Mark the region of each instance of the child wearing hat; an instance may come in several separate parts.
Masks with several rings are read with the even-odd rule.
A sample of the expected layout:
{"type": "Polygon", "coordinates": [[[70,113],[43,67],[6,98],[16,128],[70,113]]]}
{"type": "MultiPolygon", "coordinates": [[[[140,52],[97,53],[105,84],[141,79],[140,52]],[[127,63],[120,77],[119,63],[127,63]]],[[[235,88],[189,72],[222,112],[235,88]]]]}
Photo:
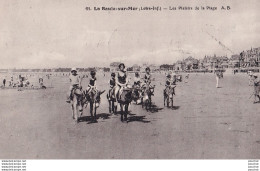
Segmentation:
{"type": "Polygon", "coordinates": [[[83,88],[81,86],[82,77],[81,79],[80,75],[77,74],[77,71],[75,67],[74,66],[71,70],[71,73],[69,77],[71,85],[70,84],[68,95],[67,93],[67,98],[66,102],[69,103],[70,103],[71,96],[72,94],[72,90],[75,88],[79,88],[79,89],[83,88]]]}

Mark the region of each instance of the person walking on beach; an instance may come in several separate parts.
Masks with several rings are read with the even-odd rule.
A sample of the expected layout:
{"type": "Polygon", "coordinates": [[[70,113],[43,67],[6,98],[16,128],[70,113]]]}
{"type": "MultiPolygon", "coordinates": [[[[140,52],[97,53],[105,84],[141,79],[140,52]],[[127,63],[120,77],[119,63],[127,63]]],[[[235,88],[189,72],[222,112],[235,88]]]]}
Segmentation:
{"type": "Polygon", "coordinates": [[[255,95],[254,103],[259,103],[260,101],[260,94],[259,96],[260,88],[260,80],[258,75],[257,74],[253,74],[253,78],[254,90],[254,97],[255,95]],[[258,102],[257,100],[258,97],[258,102]]]}
{"type": "Polygon", "coordinates": [[[219,70],[215,70],[216,78],[216,88],[219,88],[219,79],[223,78],[223,72],[219,70]]]}
{"type": "Polygon", "coordinates": [[[187,83],[189,78],[189,74],[188,73],[185,77],[185,83],[187,83]]]}
{"type": "Polygon", "coordinates": [[[249,86],[253,86],[253,72],[251,71],[248,72],[249,78],[249,86]]]}
{"type": "Polygon", "coordinates": [[[6,81],[5,77],[3,80],[3,85],[5,88],[6,81]]]}
{"type": "Polygon", "coordinates": [[[9,86],[13,86],[14,88],[13,76],[11,76],[10,81],[10,82],[9,86]]]}

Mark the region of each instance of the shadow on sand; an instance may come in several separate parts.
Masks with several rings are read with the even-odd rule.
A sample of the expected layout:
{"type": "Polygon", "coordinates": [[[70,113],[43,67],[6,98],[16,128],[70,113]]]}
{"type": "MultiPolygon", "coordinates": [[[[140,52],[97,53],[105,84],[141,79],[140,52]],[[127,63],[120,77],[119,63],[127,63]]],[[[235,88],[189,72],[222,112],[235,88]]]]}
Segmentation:
{"type": "Polygon", "coordinates": [[[173,110],[177,110],[181,107],[179,106],[174,106],[172,107],[168,107],[168,108],[173,110]]]}
{"type": "Polygon", "coordinates": [[[164,109],[157,106],[154,104],[152,104],[150,109],[148,109],[148,112],[155,113],[160,112],[158,111],[162,110],[164,109]]]}
{"type": "Polygon", "coordinates": [[[150,121],[146,120],[146,116],[136,116],[136,114],[132,114],[130,113],[128,114],[127,123],[132,122],[139,122],[146,123],[150,123],[150,121]]]}
{"type": "MultiPolygon", "coordinates": [[[[129,123],[130,122],[139,122],[147,123],[151,122],[146,120],[146,116],[135,116],[137,115],[130,112],[132,111],[129,111],[127,115],[127,120],[122,120],[124,121],[120,120],[123,122],[129,123]]],[[[113,114],[111,115],[120,116],[121,116],[121,111],[116,112],[118,113],[113,114]]]]}
{"type": "Polygon", "coordinates": [[[79,122],[87,122],[87,124],[96,123],[97,123],[97,120],[100,119],[107,120],[105,119],[110,119],[110,116],[112,115],[105,113],[101,113],[96,115],[97,119],[96,121],[93,120],[91,116],[82,116],[79,120],[79,122]]]}

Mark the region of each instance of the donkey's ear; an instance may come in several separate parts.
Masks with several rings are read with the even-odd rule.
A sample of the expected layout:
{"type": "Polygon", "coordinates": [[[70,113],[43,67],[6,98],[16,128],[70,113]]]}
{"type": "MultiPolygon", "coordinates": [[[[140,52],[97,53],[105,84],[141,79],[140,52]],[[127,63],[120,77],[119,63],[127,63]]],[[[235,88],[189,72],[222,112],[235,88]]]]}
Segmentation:
{"type": "Polygon", "coordinates": [[[104,90],[100,92],[100,95],[104,93],[106,91],[104,90]]]}

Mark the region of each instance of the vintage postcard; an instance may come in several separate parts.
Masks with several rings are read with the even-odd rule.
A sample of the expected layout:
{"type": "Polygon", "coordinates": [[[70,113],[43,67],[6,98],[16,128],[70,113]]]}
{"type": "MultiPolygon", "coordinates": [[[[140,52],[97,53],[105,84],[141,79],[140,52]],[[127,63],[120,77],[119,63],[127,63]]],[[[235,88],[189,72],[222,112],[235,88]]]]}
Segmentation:
{"type": "Polygon", "coordinates": [[[260,159],[260,21],[260,0],[110,0],[0,0],[0,154],[0,159],[205,159],[260,159]]]}

